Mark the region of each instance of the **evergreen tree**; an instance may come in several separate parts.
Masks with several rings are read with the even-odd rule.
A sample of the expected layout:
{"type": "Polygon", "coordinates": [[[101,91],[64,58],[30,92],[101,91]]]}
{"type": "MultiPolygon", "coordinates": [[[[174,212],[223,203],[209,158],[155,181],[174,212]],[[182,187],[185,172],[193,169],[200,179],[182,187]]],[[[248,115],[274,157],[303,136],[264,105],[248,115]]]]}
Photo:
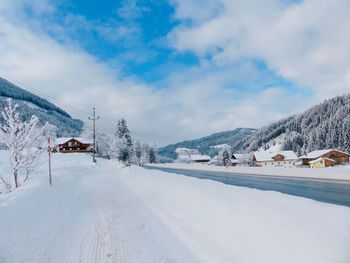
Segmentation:
{"type": "Polygon", "coordinates": [[[139,140],[137,140],[135,144],[135,156],[137,160],[138,163],[141,163],[142,152],[142,148],[141,144],[139,140]]]}
{"type": "Polygon", "coordinates": [[[149,162],[150,152],[150,146],[146,143],[145,142],[142,146],[141,164],[147,163],[149,162]]]}
{"type": "Polygon", "coordinates": [[[228,153],[227,149],[224,149],[222,153],[222,158],[221,160],[223,165],[225,166],[229,166],[231,164],[231,160],[229,155],[229,151],[228,153]]]}
{"type": "Polygon", "coordinates": [[[125,119],[119,119],[118,122],[117,126],[117,130],[115,134],[114,142],[112,151],[113,153],[119,161],[130,164],[133,150],[133,144],[129,129],[127,128],[127,124],[125,119]]]}
{"type": "Polygon", "coordinates": [[[155,151],[153,147],[151,147],[149,151],[149,163],[155,163],[157,162],[156,155],[155,151]]]}

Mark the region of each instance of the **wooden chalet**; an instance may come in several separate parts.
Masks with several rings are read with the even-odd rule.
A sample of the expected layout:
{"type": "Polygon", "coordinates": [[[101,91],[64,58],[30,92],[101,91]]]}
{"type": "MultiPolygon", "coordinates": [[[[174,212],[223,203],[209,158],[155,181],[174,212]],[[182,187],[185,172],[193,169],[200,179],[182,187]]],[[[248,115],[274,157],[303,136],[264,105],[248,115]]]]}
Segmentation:
{"type": "Polygon", "coordinates": [[[303,166],[309,166],[311,162],[321,158],[333,160],[332,165],[336,165],[347,164],[349,163],[349,160],[350,154],[334,149],[330,149],[326,150],[320,150],[311,152],[306,155],[300,157],[301,162],[303,166]]]}
{"type": "Polygon", "coordinates": [[[57,151],[63,153],[88,153],[93,152],[93,143],[89,140],[82,138],[75,138],[71,137],[69,138],[58,138],[56,142],[57,151]]]}

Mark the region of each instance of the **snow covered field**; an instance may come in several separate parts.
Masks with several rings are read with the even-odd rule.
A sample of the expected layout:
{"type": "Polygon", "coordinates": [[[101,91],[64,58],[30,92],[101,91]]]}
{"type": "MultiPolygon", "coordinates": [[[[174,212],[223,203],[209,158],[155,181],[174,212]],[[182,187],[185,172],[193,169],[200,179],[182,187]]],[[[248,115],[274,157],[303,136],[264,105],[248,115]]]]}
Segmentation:
{"type": "MultiPolygon", "coordinates": [[[[143,169],[139,167],[121,168],[115,161],[101,160],[95,166],[88,156],[79,154],[55,154],[53,162],[53,187],[49,188],[46,167],[42,167],[22,188],[9,194],[0,195],[0,263],[35,262],[87,262],[221,262],[249,263],[260,262],[308,263],[312,262],[346,263],[350,262],[350,208],[317,202],[311,200],[282,194],[226,185],[217,182],[143,169]]],[[[0,151],[0,166],[6,171],[5,151],[0,151]]]]}
{"type": "Polygon", "coordinates": [[[188,164],[184,163],[165,163],[163,164],[147,164],[147,166],[151,166],[167,168],[180,169],[185,169],[199,171],[211,171],[240,174],[281,176],[293,177],[306,178],[329,179],[336,180],[341,180],[350,181],[350,166],[340,166],[316,169],[306,168],[299,168],[269,167],[229,167],[206,165],[208,164],[192,163],[188,164]]]}

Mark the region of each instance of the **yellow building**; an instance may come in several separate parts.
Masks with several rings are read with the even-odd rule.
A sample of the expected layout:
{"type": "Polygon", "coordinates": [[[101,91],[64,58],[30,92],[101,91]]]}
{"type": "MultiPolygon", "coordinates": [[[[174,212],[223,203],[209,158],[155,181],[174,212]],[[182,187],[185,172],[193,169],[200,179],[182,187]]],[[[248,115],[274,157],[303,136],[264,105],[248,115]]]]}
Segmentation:
{"type": "Polygon", "coordinates": [[[313,161],[311,161],[309,162],[310,168],[323,168],[327,167],[334,166],[335,162],[334,160],[327,158],[322,157],[317,159],[313,161]]]}

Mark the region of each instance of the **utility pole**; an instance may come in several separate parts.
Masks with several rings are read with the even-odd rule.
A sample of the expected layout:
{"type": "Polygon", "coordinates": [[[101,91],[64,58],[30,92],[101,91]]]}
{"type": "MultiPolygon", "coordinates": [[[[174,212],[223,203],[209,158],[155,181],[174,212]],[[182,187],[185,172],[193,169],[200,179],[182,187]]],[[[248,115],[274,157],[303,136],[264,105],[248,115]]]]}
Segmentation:
{"type": "Polygon", "coordinates": [[[95,122],[101,117],[97,116],[96,117],[95,108],[94,106],[93,109],[92,117],[88,117],[90,118],[88,119],[93,121],[93,161],[95,164],[96,160],[96,127],[95,122]]]}
{"type": "Polygon", "coordinates": [[[49,182],[51,187],[52,185],[52,181],[51,166],[51,151],[52,153],[51,145],[51,141],[49,137],[48,140],[48,149],[49,165],[49,182]]]}

